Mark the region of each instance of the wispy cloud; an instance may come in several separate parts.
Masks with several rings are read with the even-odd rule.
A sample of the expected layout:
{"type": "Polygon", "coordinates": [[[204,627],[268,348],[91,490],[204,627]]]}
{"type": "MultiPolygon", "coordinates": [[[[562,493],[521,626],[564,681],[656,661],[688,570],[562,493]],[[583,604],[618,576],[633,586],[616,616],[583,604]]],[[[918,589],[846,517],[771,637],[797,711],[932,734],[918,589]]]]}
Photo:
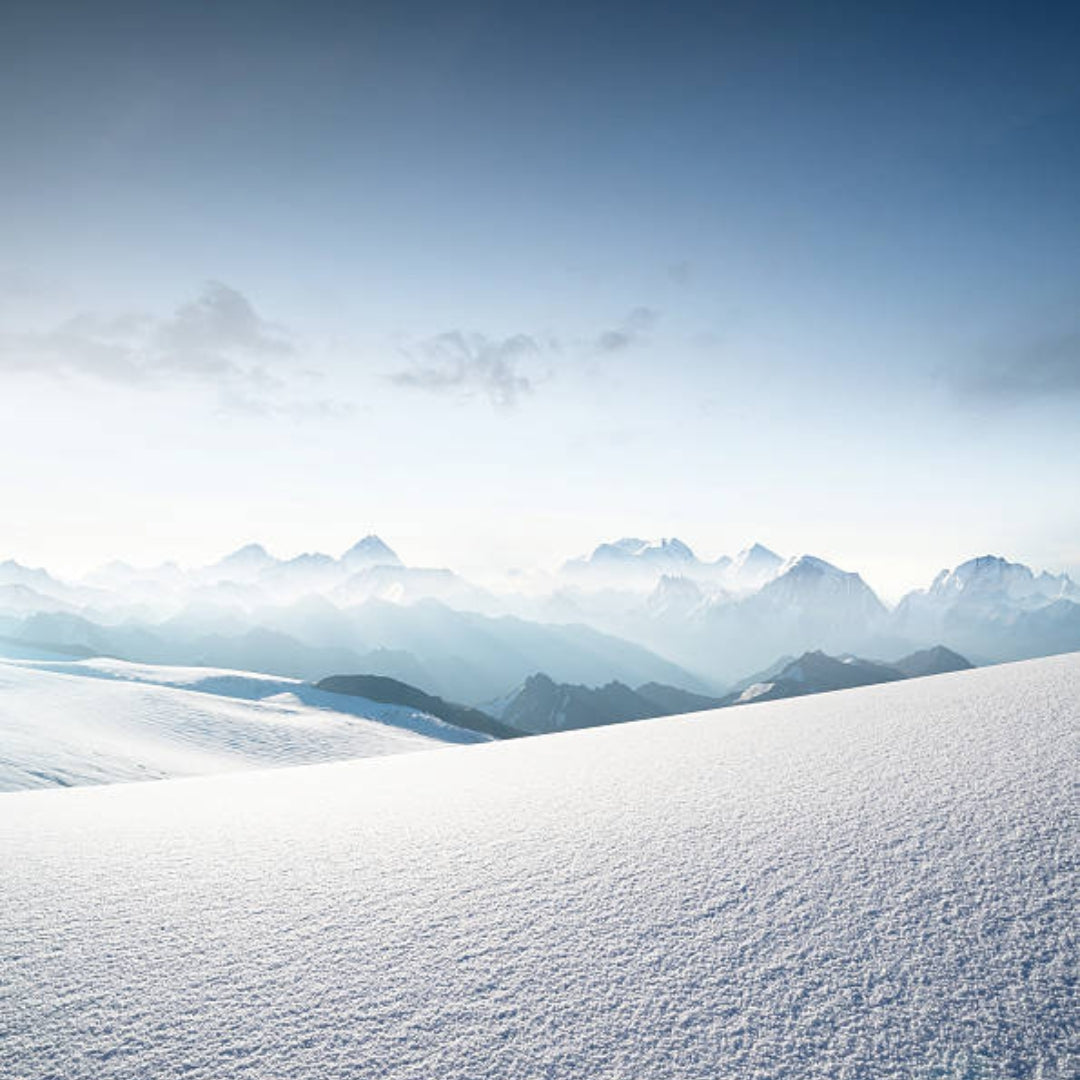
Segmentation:
{"type": "Polygon", "coordinates": [[[659,320],[659,313],[648,307],[636,307],[615,325],[585,338],[519,333],[504,337],[453,330],[400,349],[406,365],[387,376],[397,386],[460,398],[484,398],[499,409],[513,409],[541,385],[565,371],[567,363],[578,365],[582,370],[591,371],[603,356],[619,353],[647,342],[659,320]]]}
{"type": "Polygon", "coordinates": [[[156,325],[153,342],[158,362],[162,366],[191,371],[213,373],[228,370],[238,356],[277,357],[293,355],[294,349],[281,329],[261,318],[243,294],[219,282],[209,282],[197,299],[180,307],[173,317],[156,325]]]}
{"type": "Polygon", "coordinates": [[[185,377],[207,380],[233,379],[266,386],[270,377],[265,366],[268,361],[292,356],[294,349],[281,329],[261,318],[243,293],[219,282],[209,282],[196,299],[180,306],[170,318],[160,319],[146,313],[124,313],[119,315],[79,314],[44,332],[0,335],[0,370],[60,377],[79,375],[132,384],[158,384],[185,377]]]}
{"type": "Polygon", "coordinates": [[[58,379],[86,378],[151,389],[167,388],[184,382],[216,388],[222,409],[254,415],[309,412],[313,415],[328,415],[338,407],[326,398],[313,402],[291,400],[288,380],[313,375],[309,370],[294,370],[296,350],[285,329],[263,318],[243,293],[221,282],[210,281],[194,300],[181,304],[170,317],[161,318],[141,311],[111,315],[84,312],[40,333],[0,334],[0,374],[34,375],[58,379]]]}
{"type": "Polygon", "coordinates": [[[605,330],[596,337],[593,343],[595,350],[601,353],[612,353],[622,351],[635,345],[646,339],[656,324],[660,315],[654,310],[646,307],[636,307],[626,316],[618,326],[605,330]]]}
{"type": "Polygon", "coordinates": [[[410,366],[389,376],[396,385],[434,392],[467,396],[484,395],[498,408],[512,408],[535,388],[533,378],[521,371],[523,364],[540,358],[544,349],[533,336],[518,334],[504,338],[492,338],[482,334],[449,331],[404,350],[410,366]]]}
{"type": "Polygon", "coordinates": [[[163,318],[143,312],[112,314],[82,313],[40,333],[0,334],[0,375],[95,380],[152,391],[186,385],[204,387],[216,396],[218,411],[236,416],[269,417],[299,421],[332,421],[353,415],[354,403],[334,398],[322,387],[319,396],[312,396],[313,383],[323,379],[323,373],[303,363],[287,329],[262,317],[243,293],[221,282],[210,281],[194,299],[180,305],[170,316],[163,318]]]}

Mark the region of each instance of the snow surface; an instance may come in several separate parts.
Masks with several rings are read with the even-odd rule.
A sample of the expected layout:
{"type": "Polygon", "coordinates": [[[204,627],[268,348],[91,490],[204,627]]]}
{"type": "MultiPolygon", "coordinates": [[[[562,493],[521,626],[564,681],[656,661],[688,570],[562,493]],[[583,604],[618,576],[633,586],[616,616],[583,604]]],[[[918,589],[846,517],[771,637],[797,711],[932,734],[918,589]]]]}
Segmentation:
{"type": "Polygon", "coordinates": [[[486,736],[460,729],[413,709],[327,693],[297,680],[217,669],[160,667],[103,659],[79,661],[0,661],[0,791],[162,778],[408,752],[454,743],[486,742],[486,736]]]}
{"type": "Polygon", "coordinates": [[[0,957],[0,1076],[9,1077],[331,1080],[338,1078],[622,1078],[1074,1078],[1080,1065],[1077,1023],[1077,787],[1080,654],[742,708],[425,754],[183,781],[0,795],[0,957]]]}

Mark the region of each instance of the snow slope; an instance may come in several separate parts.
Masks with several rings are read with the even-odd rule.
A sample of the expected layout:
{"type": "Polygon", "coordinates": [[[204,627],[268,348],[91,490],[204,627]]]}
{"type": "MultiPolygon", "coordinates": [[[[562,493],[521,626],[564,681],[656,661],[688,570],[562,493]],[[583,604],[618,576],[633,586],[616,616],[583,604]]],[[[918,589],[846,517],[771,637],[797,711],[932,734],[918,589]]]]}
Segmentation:
{"type": "Polygon", "coordinates": [[[484,741],[483,737],[414,710],[325,693],[299,681],[217,669],[164,667],[101,659],[81,661],[27,661],[0,659],[0,791],[171,777],[398,753],[444,745],[484,741]]]}
{"type": "Polygon", "coordinates": [[[1070,1078],[1077,1075],[1077,730],[1080,717],[1080,656],[1074,655],[717,712],[401,757],[181,781],[0,795],[0,957],[0,1075],[13,1077],[331,1080],[348,1077],[638,1080],[642,1078],[1070,1078]]]}

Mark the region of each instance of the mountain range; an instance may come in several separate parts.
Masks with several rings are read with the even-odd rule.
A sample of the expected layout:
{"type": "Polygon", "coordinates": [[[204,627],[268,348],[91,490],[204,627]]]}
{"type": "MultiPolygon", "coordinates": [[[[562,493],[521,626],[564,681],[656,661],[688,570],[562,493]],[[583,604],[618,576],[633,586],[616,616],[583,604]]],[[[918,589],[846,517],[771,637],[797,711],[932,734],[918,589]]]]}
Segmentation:
{"type": "MultiPolygon", "coordinates": [[[[531,676],[511,694],[485,705],[485,711],[513,729],[532,734],[578,729],[669,715],[689,713],[852,688],[969,669],[973,666],[966,658],[940,645],[885,664],[852,656],[834,657],[817,650],[795,659],[786,656],[769,671],[759,673],[728,694],[714,698],[651,682],[635,689],[616,681],[595,688],[579,685],[560,684],[541,672],[531,676]]],[[[324,686],[336,690],[336,683],[324,686]]]]}
{"type": "Polygon", "coordinates": [[[183,568],[172,562],[145,570],[116,562],[73,582],[10,560],[0,563],[0,637],[83,655],[107,655],[146,662],[218,665],[314,680],[343,672],[374,673],[428,688],[433,694],[472,705],[505,695],[537,671],[561,684],[599,686],[615,681],[634,687],[650,681],[719,699],[780,656],[796,657],[808,652],[888,658],[942,644],[980,664],[1080,649],[1080,588],[1066,575],[1040,572],[996,556],[982,556],[942,572],[924,589],[910,593],[890,608],[861,577],[812,554],[785,558],[756,543],[733,556],[705,560],[681,540],[626,538],[606,543],[526,588],[481,588],[447,568],[407,566],[381,538],[368,534],[337,557],[316,552],[280,559],[258,544],[248,545],[205,567],[183,568]]]}

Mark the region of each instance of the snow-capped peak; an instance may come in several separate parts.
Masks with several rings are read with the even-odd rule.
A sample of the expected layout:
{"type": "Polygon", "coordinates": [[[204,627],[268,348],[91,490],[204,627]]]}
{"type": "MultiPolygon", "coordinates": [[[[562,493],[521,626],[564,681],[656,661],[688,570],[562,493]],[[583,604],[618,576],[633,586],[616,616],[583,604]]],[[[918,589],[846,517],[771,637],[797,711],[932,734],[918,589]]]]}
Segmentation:
{"type": "Polygon", "coordinates": [[[964,594],[977,594],[1002,593],[1014,599],[1019,599],[1039,591],[1035,577],[1030,568],[1023,564],[1010,562],[1004,558],[992,555],[984,555],[969,560],[950,570],[940,572],[931,587],[930,594],[942,598],[964,594]]]}
{"type": "Polygon", "coordinates": [[[811,603],[822,614],[831,611],[835,613],[842,608],[850,612],[857,609],[866,618],[877,618],[885,615],[885,608],[874,592],[857,573],[844,571],[827,561],[811,555],[800,555],[787,560],[773,579],[763,586],[758,595],[770,604],[795,609],[811,603]]]}
{"type": "Polygon", "coordinates": [[[599,545],[588,560],[593,563],[611,560],[625,560],[695,562],[696,557],[688,545],[676,538],[663,538],[651,541],[630,537],[599,545]]]}
{"type": "Polygon", "coordinates": [[[941,570],[925,595],[933,602],[949,604],[961,601],[966,602],[1022,604],[1060,599],[1080,599],[1080,590],[1067,574],[1054,575],[1044,571],[1037,575],[1026,565],[1012,562],[1000,556],[984,555],[969,560],[950,570],[941,570]]]}
{"type": "Polygon", "coordinates": [[[738,553],[728,568],[729,579],[736,585],[745,588],[754,588],[759,587],[772,578],[781,568],[783,561],[780,556],[759,543],[755,543],[738,553]]]}
{"type": "Polygon", "coordinates": [[[397,554],[377,535],[369,534],[358,541],[341,556],[341,563],[352,571],[374,566],[402,566],[401,561],[397,554]]]}
{"type": "Polygon", "coordinates": [[[859,575],[850,575],[827,561],[811,555],[804,554],[789,558],[778,569],[777,577],[788,576],[803,577],[823,575],[839,577],[859,575]]]}
{"type": "Polygon", "coordinates": [[[260,543],[249,543],[221,559],[218,565],[224,567],[244,566],[248,567],[265,565],[275,560],[260,543]]]}

